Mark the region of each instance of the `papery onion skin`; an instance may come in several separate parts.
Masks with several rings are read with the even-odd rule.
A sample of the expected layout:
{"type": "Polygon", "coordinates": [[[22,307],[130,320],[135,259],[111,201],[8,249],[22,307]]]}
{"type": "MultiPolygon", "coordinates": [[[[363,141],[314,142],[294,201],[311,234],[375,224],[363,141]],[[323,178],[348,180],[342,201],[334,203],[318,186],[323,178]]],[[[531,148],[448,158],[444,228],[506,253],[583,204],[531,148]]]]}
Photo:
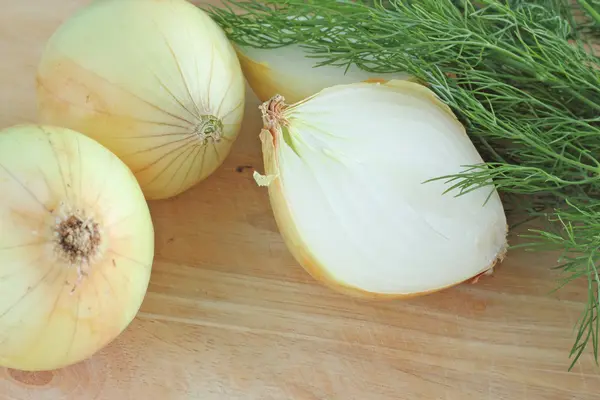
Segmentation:
{"type": "Polygon", "coordinates": [[[327,65],[316,67],[318,60],[307,57],[307,52],[297,45],[290,45],[283,47],[271,49],[262,49],[246,46],[236,45],[235,48],[248,84],[256,96],[261,102],[265,102],[277,95],[283,96],[288,104],[293,104],[315,94],[324,89],[335,85],[362,82],[382,83],[394,79],[413,79],[406,73],[375,73],[362,70],[355,66],[351,66],[347,71],[344,67],[327,65]]]}
{"type": "Polygon", "coordinates": [[[0,366],[25,371],[53,370],[75,364],[92,356],[121,334],[136,316],[147,290],[154,256],[154,231],[150,213],[142,191],[130,169],[110,151],[85,135],[65,128],[40,125],[16,125],[0,132],[0,297],[0,366]],[[76,247],[81,251],[76,254],[72,252],[76,247]]]}
{"type": "MultiPolygon", "coordinates": [[[[285,184],[282,171],[286,166],[281,163],[282,148],[287,146],[280,127],[272,124],[273,120],[269,115],[264,115],[265,127],[260,135],[265,172],[265,176],[254,174],[258,184],[268,187],[269,197],[276,222],[285,244],[294,258],[312,277],[335,291],[354,297],[376,299],[386,299],[407,298],[424,295],[440,291],[468,281],[476,281],[481,275],[490,273],[497,264],[503,260],[507,251],[508,244],[506,239],[508,228],[502,205],[496,192],[492,194],[487,205],[490,214],[487,222],[495,221],[494,225],[489,227],[489,232],[483,231],[483,244],[488,239],[496,244],[490,243],[489,262],[464,268],[460,266],[460,261],[448,260],[447,263],[457,265],[457,272],[450,272],[451,278],[442,283],[426,285],[423,290],[403,290],[401,281],[396,290],[371,290],[365,285],[356,282],[352,283],[331,273],[331,269],[307,243],[308,237],[300,233],[297,227],[298,222],[290,207],[290,201],[286,196],[285,184]]],[[[455,124],[456,132],[468,139],[464,129],[449,108],[442,103],[434,94],[423,86],[412,82],[391,81],[381,86],[400,91],[412,91],[418,97],[431,101],[433,107],[437,108],[451,118],[447,120],[455,124]]],[[[301,112],[296,113],[292,110],[279,110],[269,109],[282,100],[275,98],[261,106],[264,113],[272,112],[286,114],[283,118],[293,116],[286,128],[291,130],[294,123],[298,124],[301,112]]],[[[360,83],[329,88],[317,96],[327,92],[331,93],[361,86],[360,83]]],[[[468,145],[465,160],[470,158],[482,161],[468,145]]],[[[448,202],[458,200],[451,194],[446,194],[448,202]]],[[[342,248],[348,249],[349,243],[339,243],[342,248]]],[[[438,267],[442,272],[446,262],[441,262],[438,267]]],[[[429,248],[429,252],[436,252],[436,248],[429,248]]],[[[403,243],[394,244],[401,249],[403,243]]],[[[375,122],[373,133],[378,129],[375,122]]],[[[311,165],[306,163],[306,168],[310,169],[311,165]]],[[[311,97],[303,102],[311,102],[311,97]]],[[[477,244],[471,250],[476,251],[477,244]]],[[[375,136],[370,140],[378,140],[375,136]]],[[[365,269],[372,266],[364,265],[365,269]]]]}
{"type": "Polygon", "coordinates": [[[245,105],[245,80],[234,49],[222,30],[204,11],[184,0],[101,0],[87,5],[62,24],[49,39],[39,64],[37,76],[37,92],[39,116],[42,123],[71,128],[95,139],[121,158],[134,172],[148,200],[171,198],[189,189],[212,174],[224,161],[240,131],[245,105]]]}

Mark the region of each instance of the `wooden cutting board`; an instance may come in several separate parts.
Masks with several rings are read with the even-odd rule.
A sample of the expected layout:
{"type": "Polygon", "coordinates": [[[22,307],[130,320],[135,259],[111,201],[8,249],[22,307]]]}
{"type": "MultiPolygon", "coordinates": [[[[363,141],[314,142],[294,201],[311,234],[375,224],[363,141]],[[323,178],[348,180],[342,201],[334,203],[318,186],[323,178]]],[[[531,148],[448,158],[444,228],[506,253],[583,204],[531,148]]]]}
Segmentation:
{"type": "MultiPolygon", "coordinates": [[[[229,159],[211,178],[176,199],[150,203],[156,230],[156,260],[148,293],[138,317],[121,337],[90,360],[63,370],[32,374],[0,369],[0,400],[104,400],[149,399],[164,400],[219,399],[268,400],[433,399],[580,400],[600,398],[600,370],[587,353],[571,372],[567,372],[575,322],[583,308],[586,282],[578,282],[552,294],[557,282],[553,254],[541,256],[513,250],[494,276],[417,299],[379,303],[360,301],[338,295],[314,282],[293,260],[283,244],[269,208],[267,192],[253,183],[252,168],[262,169],[258,136],[260,123],[256,100],[250,91],[243,130],[229,159]]],[[[34,119],[34,73],[44,42],[59,24],[87,0],[0,0],[0,128],[34,119]]]]}

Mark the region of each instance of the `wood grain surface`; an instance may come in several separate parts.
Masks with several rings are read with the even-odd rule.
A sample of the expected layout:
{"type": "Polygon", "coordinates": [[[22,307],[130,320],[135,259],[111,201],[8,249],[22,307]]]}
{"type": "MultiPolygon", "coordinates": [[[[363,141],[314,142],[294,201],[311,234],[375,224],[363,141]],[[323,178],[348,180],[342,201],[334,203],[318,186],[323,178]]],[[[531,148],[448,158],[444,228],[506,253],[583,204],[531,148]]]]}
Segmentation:
{"type": "MultiPolygon", "coordinates": [[[[585,298],[585,282],[575,283],[556,293],[555,255],[540,256],[513,250],[493,276],[418,299],[378,303],[354,300],[337,294],[316,283],[296,264],[282,242],[270,210],[266,190],[257,186],[252,179],[253,167],[262,172],[258,135],[260,124],[256,98],[249,92],[244,129],[228,160],[211,178],[176,199],[150,203],[156,230],[156,258],[149,291],[139,315],[126,332],[92,359],[63,370],[32,374],[0,369],[0,400],[115,400],[138,399],[166,400],[215,399],[273,400],[428,399],[584,400],[600,398],[600,370],[587,353],[571,372],[567,372],[575,325],[585,298]]],[[[58,25],[87,0],[0,0],[0,128],[34,119],[34,73],[44,42],[58,25]]]]}

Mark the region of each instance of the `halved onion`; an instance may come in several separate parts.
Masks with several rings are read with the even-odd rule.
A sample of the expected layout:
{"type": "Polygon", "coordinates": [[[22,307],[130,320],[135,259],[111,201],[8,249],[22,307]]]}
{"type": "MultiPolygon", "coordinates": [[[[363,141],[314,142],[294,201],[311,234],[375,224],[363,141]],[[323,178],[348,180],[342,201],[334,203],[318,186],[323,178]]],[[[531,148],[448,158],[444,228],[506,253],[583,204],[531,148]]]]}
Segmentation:
{"type": "Polygon", "coordinates": [[[489,272],[507,251],[507,224],[502,202],[493,187],[481,188],[458,197],[443,192],[449,188],[445,182],[434,178],[462,172],[466,165],[480,165],[483,161],[462,126],[449,109],[428,88],[409,81],[391,81],[384,84],[368,84],[362,83],[334,86],[298,103],[287,105],[282,97],[277,96],[262,105],[264,126],[261,137],[266,175],[255,174],[258,183],[267,186],[274,214],[281,233],[292,255],[312,276],[339,291],[354,295],[372,297],[393,297],[414,296],[440,290],[489,272]]]}
{"type": "Polygon", "coordinates": [[[307,57],[310,55],[301,47],[295,44],[273,49],[263,49],[239,45],[235,46],[244,74],[251,88],[260,101],[264,102],[276,95],[282,95],[288,103],[295,103],[315,94],[321,90],[334,85],[361,82],[383,82],[394,79],[410,79],[409,75],[405,73],[380,73],[368,72],[353,65],[348,68],[330,65],[317,66],[318,59],[307,57]]]}

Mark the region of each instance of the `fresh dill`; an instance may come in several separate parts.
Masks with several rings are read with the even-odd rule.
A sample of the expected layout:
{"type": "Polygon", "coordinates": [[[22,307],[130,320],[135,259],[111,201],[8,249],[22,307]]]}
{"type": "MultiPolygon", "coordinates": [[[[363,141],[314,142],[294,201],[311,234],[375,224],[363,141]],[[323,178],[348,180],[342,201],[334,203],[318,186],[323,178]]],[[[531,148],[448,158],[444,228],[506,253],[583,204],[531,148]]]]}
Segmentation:
{"type": "Polygon", "coordinates": [[[577,328],[576,339],[571,352],[572,368],[590,343],[598,363],[600,280],[598,271],[600,240],[600,74],[598,59],[584,39],[586,33],[600,32],[600,0],[577,0],[576,4],[565,0],[397,0],[375,1],[313,0],[225,0],[226,7],[211,7],[208,11],[236,44],[271,49],[298,43],[314,58],[317,66],[329,64],[347,67],[353,64],[364,70],[376,72],[408,72],[430,87],[457,115],[465,125],[471,138],[487,162],[484,166],[473,166],[462,174],[437,178],[447,180],[458,194],[494,183],[501,194],[508,199],[519,198],[509,206],[523,209],[532,217],[543,217],[549,222],[547,230],[529,230],[530,249],[559,250],[563,255],[559,266],[565,277],[559,286],[580,278],[588,280],[588,299],[577,328]]]}

